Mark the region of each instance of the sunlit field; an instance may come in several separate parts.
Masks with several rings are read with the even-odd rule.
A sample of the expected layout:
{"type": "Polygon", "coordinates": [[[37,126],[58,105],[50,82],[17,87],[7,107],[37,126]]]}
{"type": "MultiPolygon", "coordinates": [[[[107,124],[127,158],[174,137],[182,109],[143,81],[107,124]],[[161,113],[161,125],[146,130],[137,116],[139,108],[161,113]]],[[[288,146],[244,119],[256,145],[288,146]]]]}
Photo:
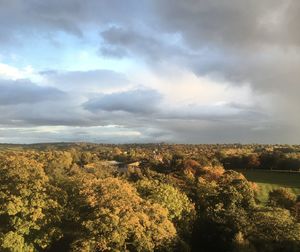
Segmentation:
{"type": "Polygon", "coordinates": [[[300,173],[295,173],[271,171],[249,170],[237,170],[244,174],[249,181],[257,183],[259,186],[258,198],[262,203],[266,203],[268,198],[268,193],[274,189],[281,187],[288,188],[292,192],[296,194],[300,194],[300,173]]]}

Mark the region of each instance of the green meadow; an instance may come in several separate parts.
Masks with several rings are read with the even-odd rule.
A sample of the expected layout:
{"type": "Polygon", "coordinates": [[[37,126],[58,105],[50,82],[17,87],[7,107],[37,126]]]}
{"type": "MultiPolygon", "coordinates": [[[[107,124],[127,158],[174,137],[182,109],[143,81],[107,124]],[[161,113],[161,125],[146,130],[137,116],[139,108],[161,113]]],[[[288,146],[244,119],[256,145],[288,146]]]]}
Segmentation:
{"type": "Polygon", "coordinates": [[[277,172],[277,171],[254,170],[237,170],[242,173],[243,173],[246,178],[250,181],[257,183],[259,187],[258,198],[262,203],[266,203],[268,198],[268,193],[272,190],[281,187],[287,188],[297,195],[300,195],[300,173],[277,172]]]}

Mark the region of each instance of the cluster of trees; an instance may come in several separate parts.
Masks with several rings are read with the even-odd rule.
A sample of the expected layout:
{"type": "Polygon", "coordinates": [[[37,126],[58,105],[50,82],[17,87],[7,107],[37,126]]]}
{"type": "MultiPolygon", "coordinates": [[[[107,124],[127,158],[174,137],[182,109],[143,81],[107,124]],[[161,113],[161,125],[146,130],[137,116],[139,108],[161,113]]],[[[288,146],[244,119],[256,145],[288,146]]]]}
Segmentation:
{"type": "Polygon", "coordinates": [[[300,251],[300,198],[283,188],[271,191],[267,205],[260,205],[255,197],[255,185],[247,181],[243,175],[231,170],[225,170],[217,158],[217,152],[210,148],[207,155],[196,155],[204,147],[160,145],[99,146],[95,145],[62,145],[14,151],[4,150],[0,151],[0,251],[110,251],[249,251],[253,252],[266,251],[300,251]],[[139,169],[124,173],[115,165],[110,163],[111,159],[124,162],[141,161],[139,169]]]}
{"type": "Polygon", "coordinates": [[[258,169],[277,170],[296,171],[300,171],[300,153],[293,153],[271,152],[264,152],[260,153],[252,153],[248,154],[227,156],[227,155],[223,156],[220,160],[223,164],[226,169],[258,169]]]}

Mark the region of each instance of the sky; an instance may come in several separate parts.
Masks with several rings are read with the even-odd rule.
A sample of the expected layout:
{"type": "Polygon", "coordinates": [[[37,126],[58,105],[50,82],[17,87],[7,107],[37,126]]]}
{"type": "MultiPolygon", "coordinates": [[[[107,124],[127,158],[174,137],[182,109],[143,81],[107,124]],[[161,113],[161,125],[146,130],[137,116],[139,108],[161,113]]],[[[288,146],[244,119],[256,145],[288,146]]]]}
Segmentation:
{"type": "Polygon", "coordinates": [[[274,143],[300,144],[300,1],[296,0],[129,0],[43,0],[0,0],[0,143],[66,142],[75,141],[107,143],[156,142],[183,143],[274,143]]]}

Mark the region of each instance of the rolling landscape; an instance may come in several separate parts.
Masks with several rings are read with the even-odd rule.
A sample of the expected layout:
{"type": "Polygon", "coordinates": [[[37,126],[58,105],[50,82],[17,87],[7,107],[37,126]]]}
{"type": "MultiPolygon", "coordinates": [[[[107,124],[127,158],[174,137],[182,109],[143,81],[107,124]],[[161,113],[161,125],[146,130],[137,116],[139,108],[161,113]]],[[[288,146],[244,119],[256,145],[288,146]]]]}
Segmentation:
{"type": "Polygon", "coordinates": [[[0,0],[0,252],[265,252],[300,252],[300,5],[300,0],[48,0],[0,0]]]}

